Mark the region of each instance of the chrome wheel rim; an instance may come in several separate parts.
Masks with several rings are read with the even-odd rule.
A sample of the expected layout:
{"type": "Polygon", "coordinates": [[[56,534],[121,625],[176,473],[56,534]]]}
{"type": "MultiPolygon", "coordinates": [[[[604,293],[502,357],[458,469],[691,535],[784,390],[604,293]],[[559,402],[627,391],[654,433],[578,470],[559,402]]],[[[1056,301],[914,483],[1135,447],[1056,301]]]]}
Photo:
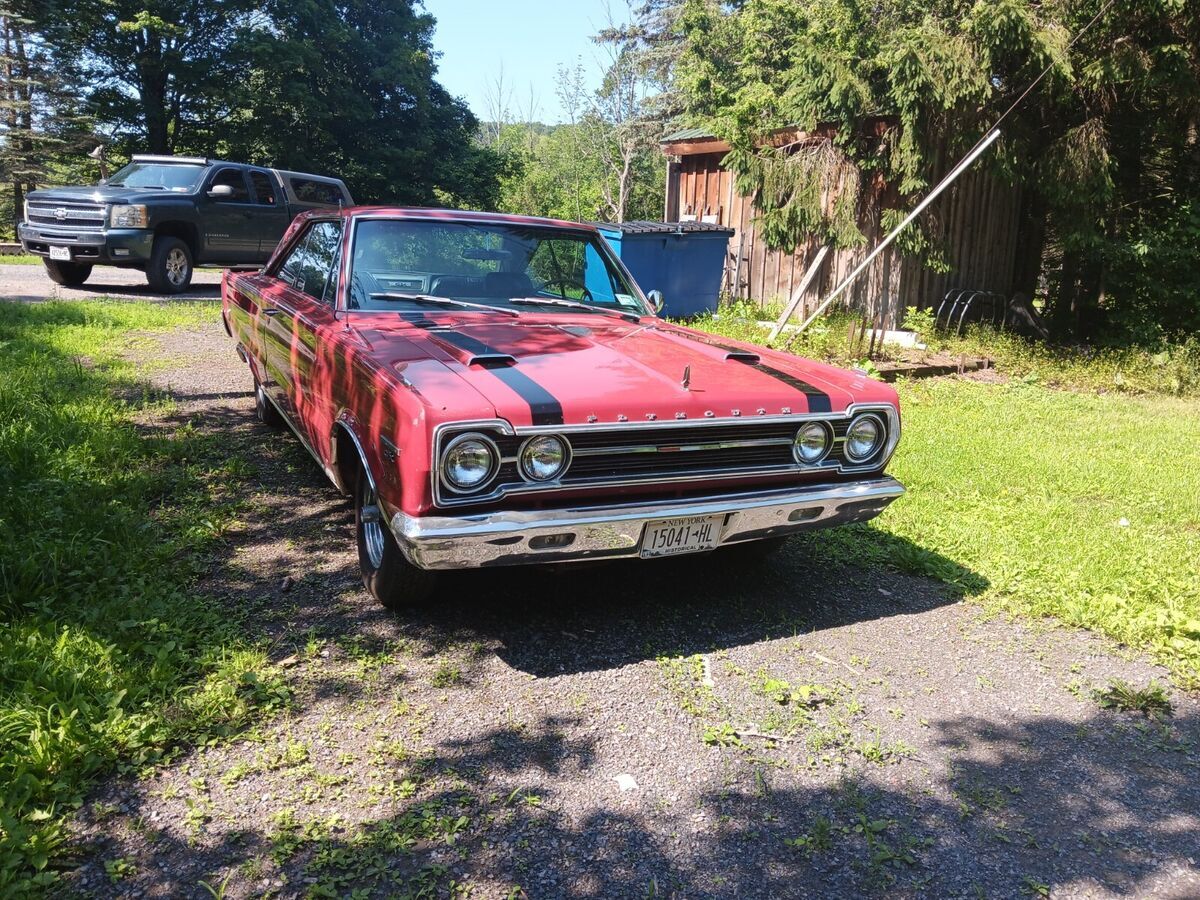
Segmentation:
{"type": "Polygon", "coordinates": [[[384,535],[380,511],[375,493],[369,486],[364,486],[362,501],[359,512],[360,523],[363,533],[364,542],[369,560],[373,568],[377,569],[382,565],[384,552],[384,535]]]}
{"type": "Polygon", "coordinates": [[[180,286],[185,283],[188,264],[186,255],[181,248],[176,247],[170,250],[167,255],[165,264],[167,278],[173,286],[180,286]]]}

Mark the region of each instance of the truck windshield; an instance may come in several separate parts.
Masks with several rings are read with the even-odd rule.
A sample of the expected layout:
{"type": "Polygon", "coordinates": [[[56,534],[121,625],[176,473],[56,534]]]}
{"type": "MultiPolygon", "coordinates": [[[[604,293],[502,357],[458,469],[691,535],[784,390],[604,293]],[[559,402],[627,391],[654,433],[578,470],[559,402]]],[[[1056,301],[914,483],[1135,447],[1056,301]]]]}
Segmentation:
{"type": "Polygon", "coordinates": [[[559,227],[501,223],[442,222],[387,219],[363,219],[355,228],[349,309],[411,311],[439,297],[480,305],[527,312],[543,299],[546,313],[578,305],[625,315],[648,315],[648,310],[635,287],[595,232],[559,227]]]}
{"type": "Polygon", "coordinates": [[[202,165],[179,163],[155,163],[133,162],[121,169],[108,180],[107,185],[114,186],[136,188],[158,189],[179,192],[192,192],[199,181],[205,169],[202,165]]]}

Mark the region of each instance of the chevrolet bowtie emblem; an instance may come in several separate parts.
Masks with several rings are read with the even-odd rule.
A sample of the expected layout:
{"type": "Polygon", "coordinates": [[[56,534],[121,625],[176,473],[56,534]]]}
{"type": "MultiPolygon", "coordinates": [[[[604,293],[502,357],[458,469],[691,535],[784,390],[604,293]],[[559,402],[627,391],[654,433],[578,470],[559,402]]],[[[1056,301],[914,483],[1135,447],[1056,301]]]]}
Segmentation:
{"type": "Polygon", "coordinates": [[[690,379],[691,375],[690,370],[690,366],[685,366],[681,383],[684,389],[688,389],[690,384],[690,379]]]}
{"type": "Polygon", "coordinates": [[[55,210],[54,214],[56,219],[61,221],[66,219],[68,215],[68,211],[65,207],[60,207],[55,210]]]}

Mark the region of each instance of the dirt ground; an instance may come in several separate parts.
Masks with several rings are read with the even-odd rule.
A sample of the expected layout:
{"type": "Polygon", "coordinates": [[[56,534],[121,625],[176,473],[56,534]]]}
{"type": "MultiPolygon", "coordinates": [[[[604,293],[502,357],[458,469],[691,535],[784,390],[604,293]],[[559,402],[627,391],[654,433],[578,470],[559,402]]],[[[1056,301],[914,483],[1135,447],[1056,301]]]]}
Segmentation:
{"type": "Polygon", "coordinates": [[[0,301],[40,302],[49,299],[91,299],[103,297],[150,300],[175,299],[214,299],[218,297],[221,274],[219,270],[197,270],[188,289],[180,294],[169,296],[155,293],[147,284],[145,274],[141,271],[97,265],[85,285],[77,287],[58,286],[50,280],[41,265],[0,264],[0,301]]]}
{"type": "Polygon", "coordinates": [[[879,570],[827,567],[801,538],[764,562],[728,555],[550,571],[520,569],[448,577],[436,604],[399,616],[376,607],[358,582],[351,512],[292,436],[272,433],[254,422],[249,378],[219,327],[163,338],[162,354],[177,362],[152,378],[179,399],[170,418],[218,432],[251,464],[244,488],[250,503],[204,588],[250,622],[251,636],[267,641],[293,692],[291,708],[240,739],[187,750],[145,779],[119,778],[97,792],[76,822],[79,867],[66,880],[69,892],[97,896],[723,897],[918,896],[955,897],[1200,897],[1200,702],[1169,687],[1174,715],[1162,721],[1100,707],[1092,693],[1117,677],[1137,686],[1169,683],[1164,671],[1088,633],[996,617],[938,583],[879,570]]]}

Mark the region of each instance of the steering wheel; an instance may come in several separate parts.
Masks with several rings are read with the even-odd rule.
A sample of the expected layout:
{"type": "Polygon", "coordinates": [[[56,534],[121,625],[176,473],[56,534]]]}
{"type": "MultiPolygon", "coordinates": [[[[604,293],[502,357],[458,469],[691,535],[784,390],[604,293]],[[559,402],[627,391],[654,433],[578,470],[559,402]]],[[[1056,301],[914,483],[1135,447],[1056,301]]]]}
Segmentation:
{"type": "Polygon", "coordinates": [[[563,299],[570,299],[565,296],[568,287],[574,287],[582,291],[584,302],[596,303],[593,295],[582,280],[573,279],[565,276],[561,276],[549,279],[545,284],[555,286],[561,288],[560,293],[563,299]]]}

